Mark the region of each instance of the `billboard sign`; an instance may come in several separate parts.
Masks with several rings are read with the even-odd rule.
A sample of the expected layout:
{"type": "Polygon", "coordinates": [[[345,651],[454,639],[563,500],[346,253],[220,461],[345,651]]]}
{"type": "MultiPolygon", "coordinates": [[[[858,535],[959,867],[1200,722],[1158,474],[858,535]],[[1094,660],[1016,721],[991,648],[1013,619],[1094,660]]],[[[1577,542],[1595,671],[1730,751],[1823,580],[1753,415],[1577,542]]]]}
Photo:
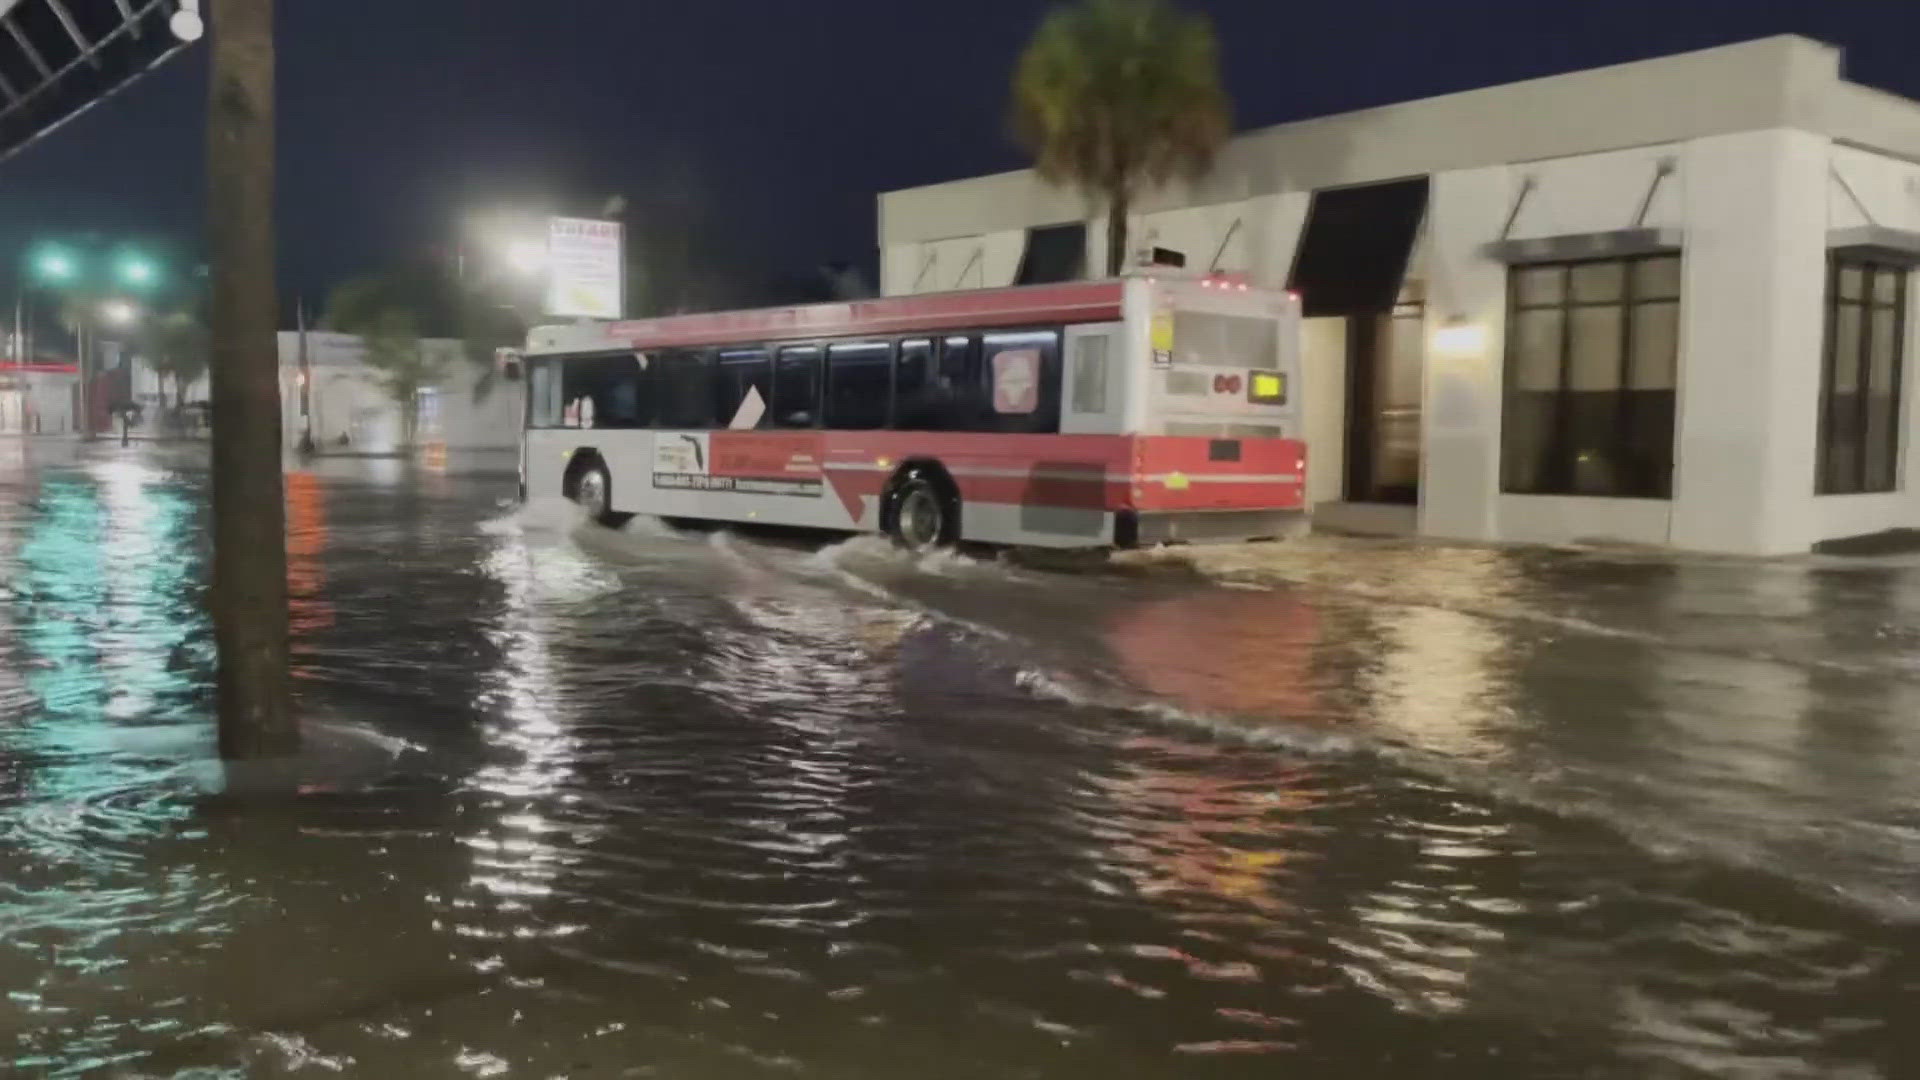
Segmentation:
{"type": "Polygon", "coordinates": [[[581,218],[559,217],[549,219],[548,244],[548,287],[545,307],[548,315],[567,318],[618,319],[623,316],[624,282],[623,233],[620,223],[581,218]]]}

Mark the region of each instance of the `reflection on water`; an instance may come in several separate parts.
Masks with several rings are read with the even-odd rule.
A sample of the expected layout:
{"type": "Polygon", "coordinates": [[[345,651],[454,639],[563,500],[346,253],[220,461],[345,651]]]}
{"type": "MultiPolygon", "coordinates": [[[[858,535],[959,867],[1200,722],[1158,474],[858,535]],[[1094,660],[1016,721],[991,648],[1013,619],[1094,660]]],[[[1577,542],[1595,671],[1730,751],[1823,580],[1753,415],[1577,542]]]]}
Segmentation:
{"type": "Polygon", "coordinates": [[[331,626],[334,614],[324,592],[326,577],[322,558],[328,539],[324,492],[320,480],[310,471],[292,471],[285,475],[287,514],[287,538],[286,547],[290,629],[295,645],[303,644],[315,633],[331,626]]]}
{"type": "Polygon", "coordinates": [[[806,549],[637,522],[621,533],[582,528],[563,507],[503,513],[491,482],[335,463],[288,477],[289,585],[302,706],[317,715],[366,723],[415,747],[378,786],[241,810],[201,803],[189,778],[210,751],[203,474],[194,460],[106,449],[52,462],[0,441],[0,1034],[0,1059],[21,1075],[820,1076],[1899,1076],[1920,1053],[1905,1018],[1920,1004],[1920,745],[1920,566],[1810,562],[1755,565],[1606,553],[1477,551],[1324,540],[1159,556],[1143,573],[1055,575],[948,557],[908,560],[869,540],[806,549]]]}

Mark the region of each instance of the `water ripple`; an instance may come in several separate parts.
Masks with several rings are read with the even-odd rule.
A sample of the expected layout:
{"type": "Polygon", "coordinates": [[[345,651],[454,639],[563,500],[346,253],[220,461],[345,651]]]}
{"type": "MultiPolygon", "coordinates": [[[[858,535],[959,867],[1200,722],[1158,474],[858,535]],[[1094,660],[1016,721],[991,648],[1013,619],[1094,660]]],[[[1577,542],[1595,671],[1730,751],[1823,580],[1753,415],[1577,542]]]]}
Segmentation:
{"type": "Polygon", "coordinates": [[[1912,669],[1920,572],[1900,564],[1855,570],[1339,542],[1158,554],[1101,574],[1054,574],[957,556],[909,558],[871,540],[811,546],[638,523],[619,533],[583,526],[569,507],[501,513],[492,488],[447,477],[376,476],[340,462],[289,479],[289,583],[301,701],[314,713],[368,724],[409,748],[382,784],[241,809],[204,803],[211,654],[203,601],[204,478],[190,464],[105,453],[30,467],[1,458],[0,729],[0,1063],[42,1075],[1247,1075],[1560,1075],[1899,1076],[1902,1021],[1920,1002],[1920,928],[1899,918],[1920,841],[1912,669]]]}

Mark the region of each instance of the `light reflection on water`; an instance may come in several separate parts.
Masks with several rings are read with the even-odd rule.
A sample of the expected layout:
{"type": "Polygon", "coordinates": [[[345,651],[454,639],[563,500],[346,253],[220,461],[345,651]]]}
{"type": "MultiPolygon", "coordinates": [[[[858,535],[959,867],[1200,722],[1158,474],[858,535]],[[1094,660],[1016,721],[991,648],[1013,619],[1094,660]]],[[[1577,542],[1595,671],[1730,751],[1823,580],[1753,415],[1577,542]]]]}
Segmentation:
{"type": "Polygon", "coordinates": [[[501,516],[485,483],[330,465],[289,476],[289,578],[301,699],[313,713],[368,723],[417,747],[378,788],[239,810],[200,803],[185,776],[209,752],[202,479],[192,462],[107,453],[52,465],[0,455],[0,1057],[31,1076],[117,1063],[126,1075],[1274,1075],[1894,1075],[1920,1052],[1902,1019],[1920,1002],[1913,867],[1920,845],[1915,648],[1920,568],[1754,565],[1585,553],[1471,551],[1345,541],[1161,555],[1146,573],[1062,576],[950,558],[908,561],[867,540],[813,549],[637,524],[622,535],[586,529],[550,507],[501,516]]]}

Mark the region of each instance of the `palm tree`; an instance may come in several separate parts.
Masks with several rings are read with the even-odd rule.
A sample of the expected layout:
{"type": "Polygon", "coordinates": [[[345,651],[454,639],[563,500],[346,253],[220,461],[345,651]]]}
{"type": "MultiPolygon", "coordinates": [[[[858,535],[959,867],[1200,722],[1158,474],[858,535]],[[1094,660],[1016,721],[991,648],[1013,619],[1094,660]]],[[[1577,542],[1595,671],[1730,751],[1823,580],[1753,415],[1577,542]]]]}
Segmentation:
{"type": "Polygon", "coordinates": [[[443,338],[461,341],[463,355],[475,370],[474,401],[487,399],[497,384],[496,349],[523,344],[529,322],[526,314],[500,296],[465,284],[443,266],[417,261],[362,275],[339,285],[330,296],[323,322],[329,329],[366,337],[369,346],[368,363],[384,372],[383,384],[408,417],[412,412],[398,394],[432,385],[446,373],[438,359],[407,343],[424,338],[443,338]]]}
{"type": "Polygon", "coordinates": [[[1216,40],[1207,18],[1178,11],[1163,0],[1079,0],[1048,15],[1020,58],[1013,79],[1013,122],[1017,137],[1034,155],[1038,174],[1050,181],[1077,187],[1103,204],[1107,214],[1107,274],[1118,275],[1125,264],[1128,212],[1136,194],[1177,177],[1202,175],[1231,131],[1230,103],[1221,84],[1216,40]]]}
{"type": "Polygon", "coordinates": [[[184,409],[186,388],[203,376],[207,370],[209,345],[207,329],[192,312],[181,311],[152,320],[144,327],[139,345],[142,356],[153,371],[173,385],[176,411],[184,409]]]}
{"type": "Polygon", "coordinates": [[[380,385],[399,411],[401,422],[401,446],[407,450],[413,446],[417,429],[420,391],[438,384],[445,374],[443,360],[426,348],[421,329],[424,320],[451,319],[435,282],[420,277],[411,268],[365,275],[343,283],[331,294],[323,322],[331,330],[360,336],[366,345],[365,362],[378,373],[380,385]]]}
{"type": "Polygon", "coordinates": [[[497,364],[497,350],[506,347],[518,348],[524,345],[532,319],[518,307],[479,290],[460,288],[456,282],[455,315],[451,335],[461,340],[464,356],[476,373],[472,396],[476,403],[486,400],[496,387],[500,374],[497,364]]]}
{"type": "Polygon", "coordinates": [[[274,0],[213,0],[207,155],[209,247],[212,255],[211,352],[213,424],[212,449],[214,548],[211,601],[219,657],[218,680],[219,743],[222,756],[231,759],[283,756],[297,752],[301,736],[291,706],[280,395],[278,378],[274,216],[274,0]]]}

